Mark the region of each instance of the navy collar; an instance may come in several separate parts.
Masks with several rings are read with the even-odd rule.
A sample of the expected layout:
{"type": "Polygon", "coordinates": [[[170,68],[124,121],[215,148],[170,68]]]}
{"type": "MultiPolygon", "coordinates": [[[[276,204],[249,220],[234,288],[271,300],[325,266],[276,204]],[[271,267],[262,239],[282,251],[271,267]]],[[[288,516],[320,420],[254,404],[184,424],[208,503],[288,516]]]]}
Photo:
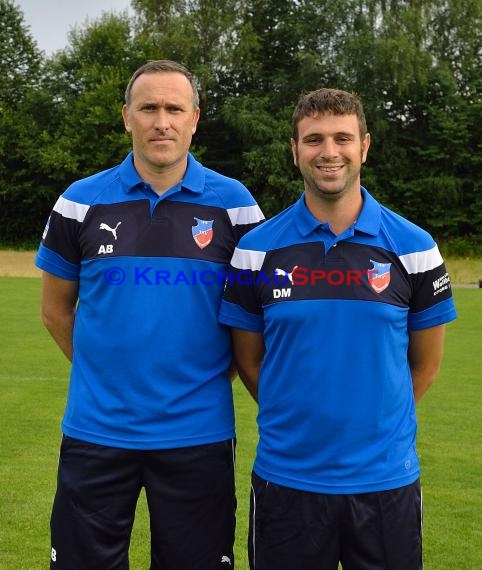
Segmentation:
{"type": "MultiPolygon", "coordinates": [[[[381,205],[368,192],[362,185],[360,189],[363,199],[363,206],[354,227],[355,231],[361,232],[375,236],[379,233],[381,222],[381,205]]],[[[305,195],[304,193],[294,205],[293,211],[295,223],[301,235],[305,237],[324,224],[316,219],[307,208],[305,200],[305,195]]]]}
{"type": "MultiPolygon", "coordinates": [[[[180,185],[184,189],[199,194],[204,191],[205,183],[205,171],[203,166],[195,159],[191,153],[188,153],[188,162],[186,171],[180,185]]],[[[119,174],[123,188],[126,192],[130,192],[139,185],[146,184],[140,176],[135,168],[133,159],[134,155],[132,150],[119,166],[119,174]]]]}

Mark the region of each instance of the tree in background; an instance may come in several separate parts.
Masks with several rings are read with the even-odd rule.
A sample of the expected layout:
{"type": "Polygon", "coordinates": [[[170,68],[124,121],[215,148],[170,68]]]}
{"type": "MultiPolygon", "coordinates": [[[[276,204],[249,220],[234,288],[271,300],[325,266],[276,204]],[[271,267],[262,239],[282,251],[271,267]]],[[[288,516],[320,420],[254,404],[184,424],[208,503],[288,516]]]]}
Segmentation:
{"type": "Polygon", "coordinates": [[[51,104],[50,115],[54,120],[54,128],[44,132],[42,151],[42,162],[48,169],[56,182],[62,184],[66,174],[73,180],[90,174],[94,171],[109,168],[124,156],[130,147],[129,137],[125,134],[121,114],[125,87],[133,70],[137,67],[137,63],[145,60],[144,50],[133,39],[130,24],[126,16],[105,13],[101,18],[85,28],[76,28],[70,34],[70,46],[53,56],[46,64],[42,87],[51,104]]]}
{"type": "MultiPolygon", "coordinates": [[[[12,139],[21,151],[25,165],[22,172],[12,166],[0,182],[4,198],[1,216],[8,222],[1,226],[0,240],[7,242],[37,242],[55,200],[74,180],[112,166],[123,158],[130,148],[130,139],[125,133],[121,115],[125,87],[133,71],[151,55],[136,41],[126,15],[104,14],[100,19],[82,28],[74,29],[70,34],[70,43],[68,47],[45,60],[34,84],[30,81],[22,101],[18,100],[18,106],[9,106],[16,127],[14,139],[11,130],[8,136],[6,156],[12,155],[12,139]],[[19,185],[19,175],[26,180],[19,185]]],[[[23,14],[13,7],[18,22],[23,21],[23,14]]]]}
{"type": "Polygon", "coordinates": [[[235,51],[240,27],[243,23],[242,19],[244,0],[132,0],[132,5],[135,11],[136,32],[151,43],[158,58],[172,59],[185,65],[197,77],[200,97],[201,117],[193,143],[192,150],[205,164],[232,176],[238,176],[241,172],[239,156],[239,142],[235,132],[225,121],[222,111],[231,86],[226,77],[237,63],[235,59],[235,51]]]}
{"type": "Polygon", "coordinates": [[[348,4],[346,0],[315,2],[304,0],[246,0],[235,52],[234,64],[227,76],[230,87],[230,94],[223,109],[223,114],[227,122],[236,132],[241,142],[241,176],[256,196],[267,216],[273,215],[296,200],[302,191],[302,184],[298,172],[294,169],[290,146],[291,126],[291,115],[300,94],[324,85],[338,86],[334,55],[342,46],[345,27],[344,18],[348,4]]]}
{"type": "Polygon", "coordinates": [[[12,1],[0,0],[1,36],[8,57],[2,70],[18,70],[20,79],[1,86],[2,133],[10,132],[0,142],[3,158],[0,168],[1,215],[9,223],[0,225],[0,241],[24,238],[26,225],[15,225],[23,234],[8,233],[13,217],[36,216],[37,226],[46,220],[25,201],[28,194],[47,213],[55,197],[73,180],[113,164],[121,158],[129,146],[119,115],[125,86],[132,72],[148,59],[171,58],[185,64],[199,79],[202,116],[194,141],[194,151],[209,166],[243,180],[259,200],[269,217],[297,199],[303,187],[292,162],[289,142],[291,114],[300,93],[323,86],[352,90],[362,96],[373,141],[362,181],[379,199],[431,231],[439,240],[458,237],[480,244],[482,232],[482,195],[480,191],[481,135],[481,7],[480,0],[193,0],[130,0],[135,16],[109,14],[72,32],[68,46],[51,58],[41,59],[12,1]],[[10,50],[16,33],[21,35],[34,54],[22,63],[20,53],[10,50]]]}
{"type": "Polygon", "coordinates": [[[41,78],[41,55],[23,19],[23,15],[11,0],[0,0],[0,95],[0,223],[2,240],[16,241],[24,232],[24,224],[28,224],[30,220],[22,221],[25,212],[30,211],[33,217],[38,217],[38,204],[33,195],[32,190],[35,186],[35,169],[31,161],[32,151],[38,136],[38,126],[34,116],[37,107],[36,90],[41,78]]]}
{"type": "Polygon", "coordinates": [[[292,108],[299,93],[321,86],[337,87],[358,93],[364,102],[373,142],[367,165],[363,172],[363,181],[377,197],[441,237],[480,235],[480,139],[480,76],[481,5],[475,1],[466,2],[428,1],[350,0],[343,2],[247,2],[243,31],[238,44],[240,66],[232,72],[237,75],[238,93],[229,100],[224,110],[233,126],[242,134],[245,180],[255,191],[269,216],[293,201],[299,192],[298,176],[292,169],[287,126],[292,108]]]}
{"type": "Polygon", "coordinates": [[[384,202],[432,232],[438,239],[480,234],[480,218],[480,129],[475,118],[480,112],[480,75],[481,5],[477,1],[417,0],[395,2],[369,0],[357,3],[360,9],[352,13],[351,28],[345,49],[339,53],[340,71],[352,89],[360,93],[365,103],[369,124],[374,136],[365,173],[371,188],[384,202]]]}

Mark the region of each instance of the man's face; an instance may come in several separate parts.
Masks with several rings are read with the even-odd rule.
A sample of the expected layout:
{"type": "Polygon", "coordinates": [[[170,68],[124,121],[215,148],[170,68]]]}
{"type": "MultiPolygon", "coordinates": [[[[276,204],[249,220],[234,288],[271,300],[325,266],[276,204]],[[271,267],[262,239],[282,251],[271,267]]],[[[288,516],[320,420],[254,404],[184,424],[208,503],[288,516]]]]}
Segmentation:
{"type": "Polygon", "coordinates": [[[132,136],[135,163],[138,169],[159,172],[165,171],[184,163],[199,117],[199,109],[193,107],[193,90],[187,78],[180,73],[173,72],[144,73],[136,79],[132,87],[130,104],[123,107],[122,113],[126,129],[132,136]]]}
{"type": "Polygon", "coordinates": [[[359,192],[361,164],[365,162],[370,142],[369,133],[361,141],[359,126],[356,115],[343,115],[319,114],[314,116],[304,117],[298,124],[298,142],[292,141],[292,149],[295,165],[299,168],[304,179],[305,190],[325,200],[334,201],[353,191],[359,192]]]}

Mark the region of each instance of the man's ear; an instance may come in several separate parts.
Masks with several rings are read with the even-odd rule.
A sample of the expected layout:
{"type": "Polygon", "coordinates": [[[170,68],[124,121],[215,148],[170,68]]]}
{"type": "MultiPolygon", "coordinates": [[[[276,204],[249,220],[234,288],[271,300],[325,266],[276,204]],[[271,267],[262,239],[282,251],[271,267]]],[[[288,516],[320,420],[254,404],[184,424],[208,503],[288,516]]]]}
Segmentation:
{"type": "Polygon", "coordinates": [[[193,123],[192,134],[194,134],[195,133],[197,129],[197,125],[200,117],[200,109],[198,106],[194,112],[193,119],[193,123]]]}
{"type": "Polygon", "coordinates": [[[295,166],[298,167],[298,162],[297,145],[296,141],[292,138],[291,139],[291,148],[293,157],[293,161],[295,166]]]}
{"type": "Polygon", "coordinates": [[[122,108],[122,116],[123,118],[126,131],[129,133],[131,132],[131,128],[129,124],[129,111],[127,105],[124,104],[122,108]]]}
{"type": "Polygon", "coordinates": [[[368,151],[370,144],[371,140],[370,135],[371,134],[367,133],[366,134],[363,141],[362,142],[362,153],[361,162],[364,163],[366,162],[368,151]]]}

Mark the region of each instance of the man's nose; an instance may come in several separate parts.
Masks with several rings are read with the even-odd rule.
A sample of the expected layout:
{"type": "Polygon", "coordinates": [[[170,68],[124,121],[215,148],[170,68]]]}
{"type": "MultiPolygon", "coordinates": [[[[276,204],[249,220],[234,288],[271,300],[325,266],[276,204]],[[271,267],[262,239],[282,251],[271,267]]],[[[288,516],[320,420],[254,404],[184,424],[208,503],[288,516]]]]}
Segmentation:
{"type": "Polygon", "coordinates": [[[338,146],[334,140],[335,139],[327,138],[322,142],[320,151],[320,155],[324,158],[330,158],[338,156],[339,152],[338,150],[338,146]]]}
{"type": "Polygon", "coordinates": [[[156,112],[154,125],[156,129],[162,131],[166,131],[170,126],[170,122],[169,115],[165,110],[161,109],[156,112]]]}

